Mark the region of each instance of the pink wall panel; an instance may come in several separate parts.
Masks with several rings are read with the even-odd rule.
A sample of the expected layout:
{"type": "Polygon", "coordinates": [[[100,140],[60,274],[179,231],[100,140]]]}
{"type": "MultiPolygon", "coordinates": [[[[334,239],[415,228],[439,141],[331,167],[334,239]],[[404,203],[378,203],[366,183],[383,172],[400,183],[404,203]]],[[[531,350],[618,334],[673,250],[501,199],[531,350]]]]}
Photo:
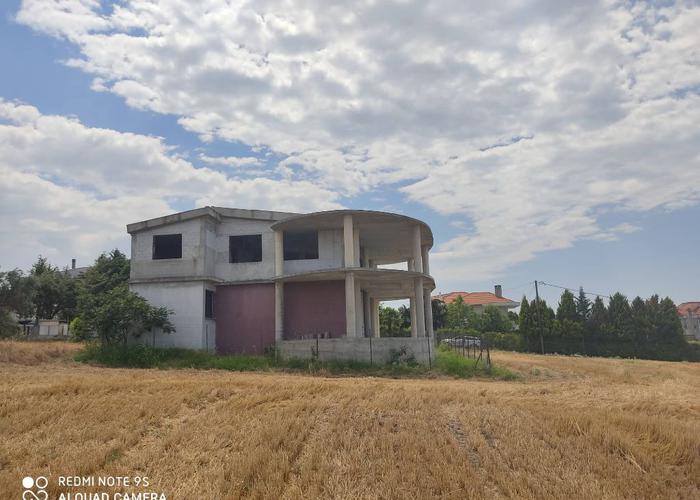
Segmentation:
{"type": "Polygon", "coordinates": [[[254,353],[261,354],[266,347],[274,345],[275,340],[274,327],[274,283],[218,286],[215,293],[216,347],[218,353],[254,353]]]}
{"type": "Polygon", "coordinates": [[[284,291],[284,310],[285,314],[284,323],[284,339],[290,339],[306,337],[310,338],[317,334],[329,332],[331,337],[335,338],[344,336],[346,327],[345,316],[345,281],[319,281],[317,282],[300,282],[286,283],[284,291]]]}

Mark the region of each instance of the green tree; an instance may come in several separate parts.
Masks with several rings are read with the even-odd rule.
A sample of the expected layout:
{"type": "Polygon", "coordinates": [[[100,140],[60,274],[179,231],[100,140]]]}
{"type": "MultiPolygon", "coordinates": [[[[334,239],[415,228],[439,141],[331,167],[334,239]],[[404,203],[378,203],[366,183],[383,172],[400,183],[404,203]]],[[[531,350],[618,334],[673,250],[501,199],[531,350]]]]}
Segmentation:
{"type": "Polygon", "coordinates": [[[28,318],[33,315],[34,308],[33,304],[34,284],[32,277],[25,275],[20,269],[15,269],[7,272],[0,272],[0,310],[4,310],[8,313],[12,312],[21,318],[28,318]]]}
{"type": "MultiPolygon", "coordinates": [[[[681,345],[685,346],[687,343],[683,334],[683,330],[676,305],[671,298],[667,297],[659,302],[656,326],[656,336],[659,342],[669,345],[681,345]]],[[[658,296],[654,296],[656,297],[658,301],[658,296]]]]}
{"type": "Polygon", "coordinates": [[[523,296],[519,312],[519,330],[521,334],[526,337],[532,335],[533,329],[533,324],[534,324],[530,307],[527,297],[523,296]]]}
{"type": "Polygon", "coordinates": [[[562,321],[577,322],[579,318],[575,301],[574,296],[569,290],[564,290],[561,296],[556,315],[556,319],[562,322],[562,321]]]}
{"type": "Polygon", "coordinates": [[[436,299],[432,299],[431,304],[432,308],[433,320],[433,326],[434,330],[445,327],[446,325],[447,310],[447,306],[442,300],[436,299]]]}
{"type": "Polygon", "coordinates": [[[475,312],[469,305],[465,304],[461,296],[458,296],[454,301],[447,305],[446,322],[446,326],[451,329],[476,328],[478,323],[478,318],[475,312]]]}
{"type": "Polygon", "coordinates": [[[479,326],[479,330],[482,332],[508,332],[512,330],[512,324],[506,315],[498,308],[494,306],[486,306],[480,317],[479,326]]]}
{"type": "Polygon", "coordinates": [[[608,307],[608,313],[610,332],[612,336],[622,339],[631,337],[631,309],[627,297],[619,292],[615,292],[610,299],[608,307]]]}
{"type": "Polygon", "coordinates": [[[635,342],[638,347],[648,344],[654,336],[653,326],[647,313],[647,307],[646,303],[641,297],[637,296],[631,303],[631,328],[635,342]]]}
{"type": "Polygon", "coordinates": [[[130,272],[130,262],[123,253],[116,249],[108,253],[103,253],[96,259],[95,264],[84,273],[80,280],[77,304],[77,313],[81,320],[75,326],[80,326],[75,333],[78,339],[89,335],[95,324],[95,315],[106,299],[106,294],[114,289],[127,286],[130,272]]]}
{"type": "Polygon", "coordinates": [[[74,314],[77,303],[77,294],[76,283],[67,273],[50,264],[46,258],[39,256],[38,260],[32,267],[30,274],[34,283],[33,304],[36,323],[41,319],[52,319],[56,317],[67,319],[74,314]]]}
{"type": "Polygon", "coordinates": [[[391,307],[380,305],[379,310],[380,332],[380,337],[389,337],[404,336],[404,331],[402,327],[403,321],[401,314],[398,310],[391,307]]]}
{"type": "Polygon", "coordinates": [[[587,297],[582,287],[580,287],[578,295],[576,299],[576,312],[578,317],[578,321],[583,324],[587,321],[590,315],[591,311],[591,301],[587,297]]]}
{"type": "Polygon", "coordinates": [[[126,344],[130,336],[138,337],[144,333],[150,331],[154,328],[158,328],[165,333],[170,333],[175,331],[174,327],[169,320],[170,311],[164,307],[153,307],[142,297],[128,289],[127,285],[121,285],[105,293],[101,304],[92,316],[91,326],[97,333],[103,344],[126,344]]]}

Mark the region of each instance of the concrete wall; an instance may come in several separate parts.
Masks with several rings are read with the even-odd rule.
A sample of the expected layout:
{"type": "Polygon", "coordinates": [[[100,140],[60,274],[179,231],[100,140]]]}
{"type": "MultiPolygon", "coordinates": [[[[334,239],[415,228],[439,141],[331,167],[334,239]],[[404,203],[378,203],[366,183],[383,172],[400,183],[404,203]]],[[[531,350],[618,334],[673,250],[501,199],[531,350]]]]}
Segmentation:
{"type": "Polygon", "coordinates": [[[345,309],[345,281],[318,281],[316,282],[296,282],[286,283],[284,287],[284,336],[289,339],[307,337],[315,335],[324,335],[332,337],[340,337],[346,334],[345,309]]]}
{"type": "MultiPolygon", "coordinates": [[[[176,329],[176,333],[166,334],[159,332],[149,333],[134,341],[158,347],[179,347],[195,349],[206,349],[206,343],[204,317],[204,296],[205,284],[202,280],[197,282],[163,283],[138,283],[130,285],[130,289],[145,298],[152,306],[164,306],[174,311],[170,318],[176,329]]],[[[215,332],[208,331],[209,335],[215,335],[215,332]]]]}
{"type": "Polygon", "coordinates": [[[184,278],[201,277],[206,277],[205,258],[206,248],[202,241],[203,219],[194,219],[168,225],[150,230],[132,234],[131,251],[131,279],[138,279],[180,277],[184,278]],[[166,259],[152,260],[153,235],[173,234],[182,233],[182,259],[166,259]]]}
{"type": "Polygon", "coordinates": [[[274,284],[268,283],[252,284],[217,286],[214,305],[216,322],[216,352],[221,354],[232,353],[251,353],[262,354],[265,348],[274,344],[275,340],[274,307],[274,284]]]}
{"type": "Polygon", "coordinates": [[[434,359],[435,353],[435,347],[430,344],[431,339],[425,338],[346,338],[320,339],[317,344],[316,340],[284,340],[278,346],[281,355],[286,358],[308,359],[312,358],[312,350],[318,345],[319,360],[323,361],[336,360],[353,360],[383,364],[387,363],[390,359],[392,350],[397,351],[405,347],[408,353],[413,355],[419,363],[428,364],[430,359],[434,359]]]}
{"type": "Polygon", "coordinates": [[[319,259],[284,261],[284,270],[285,274],[293,274],[316,270],[340,268],[343,267],[344,260],[343,239],[343,230],[323,230],[318,233],[319,259]]]}
{"type": "MultiPolygon", "coordinates": [[[[220,224],[209,219],[201,218],[175,223],[165,226],[132,234],[132,257],[131,279],[136,280],[166,278],[206,279],[214,277],[225,282],[267,280],[271,279],[275,276],[274,233],[270,227],[273,221],[266,221],[224,218],[220,224]],[[250,263],[229,263],[229,236],[261,234],[262,240],[262,261],[250,263]],[[182,259],[152,260],[153,236],[157,235],[182,233],[182,259]]],[[[284,261],[284,271],[287,275],[310,271],[343,267],[343,234],[341,230],[321,230],[318,237],[319,247],[319,259],[284,261]]]]}
{"type": "Polygon", "coordinates": [[[272,222],[240,219],[225,219],[216,227],[215,242],[215,263],[213,272],[216,277],[228,282],[233,281],[248,281],[274,278],[274,267],[275,263],[274,252],[274,233],[270,228],[272,222]],[[249,263],[229,263],[229,236],[250,235],[252,234],[261,234],[262,244],[262,261],[249,263]]]}

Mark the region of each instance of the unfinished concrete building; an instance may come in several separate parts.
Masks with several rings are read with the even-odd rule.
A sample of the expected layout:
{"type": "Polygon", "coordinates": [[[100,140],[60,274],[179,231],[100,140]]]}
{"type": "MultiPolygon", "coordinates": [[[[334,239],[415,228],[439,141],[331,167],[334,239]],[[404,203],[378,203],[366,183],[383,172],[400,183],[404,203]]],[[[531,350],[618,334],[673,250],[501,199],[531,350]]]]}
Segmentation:
{"type": "Polygon", "coordinates": [[[432,311],[430,297],[435,285],[429,271],[429,251],[433,244],[432,232],[424,222],[402,215],[364,210],[341,210],[302,214],[214,207],[207,207],[127,225],[132,238],[130,287],[153,304],[170,308],[177,333],[167,334],[155,332],[139,340],[157,346],[175,346],[227,353],[260,353],[274,347],[287,357],[317,356],[322,359],[351,359],[380,362],[386,360],[392,350],[404,349],[419,361],[427,362],[432,355],[432,311]],[[380,338],[379,317],[380,301],[410,299],[412,334],[410,338],[380,338]],[[398,265],[404,269],[386,269],[398,265]]]}

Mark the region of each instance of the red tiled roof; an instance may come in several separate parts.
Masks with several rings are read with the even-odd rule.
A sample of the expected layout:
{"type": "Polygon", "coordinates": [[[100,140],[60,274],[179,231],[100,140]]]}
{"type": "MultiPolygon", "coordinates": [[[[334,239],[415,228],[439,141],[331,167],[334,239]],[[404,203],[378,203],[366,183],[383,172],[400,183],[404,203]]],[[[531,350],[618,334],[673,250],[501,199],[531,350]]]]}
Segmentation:
{"type": "Polygon", "coordinates": [[[493,292],[451,292],[449,293],[436,295],[432,298],[440,300],[447,304],[452,303],[458,296],[462,297],[464,303],[472,306],[479,305],[490,305],[514,303],[516,302],[504,297],[497,297],[493,292]]]}
{"type": "Polygon", "coordinates": [[[700,302],[688,302],[678,305],[677,307],[679,315],[683,316],[687,316],[689,313],[693,313],[695,315],[700,315],[700,302]]]}

